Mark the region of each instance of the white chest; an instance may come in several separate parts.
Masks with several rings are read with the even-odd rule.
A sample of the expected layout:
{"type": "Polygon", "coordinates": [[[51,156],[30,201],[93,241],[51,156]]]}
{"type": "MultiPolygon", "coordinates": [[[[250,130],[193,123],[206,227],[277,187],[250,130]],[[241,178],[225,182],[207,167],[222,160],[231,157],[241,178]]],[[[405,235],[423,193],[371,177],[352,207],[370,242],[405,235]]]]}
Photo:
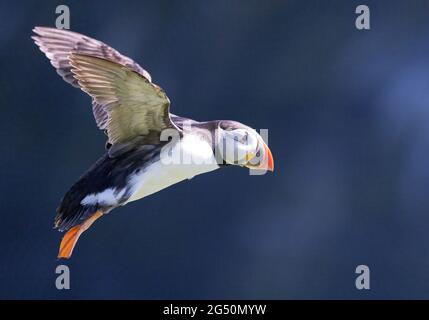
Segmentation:
{"type": "Polygon", "coordinates": [[[158,161],[145,168],[141,173],[133,175],[129,179],[129,185],[131,185],[132,193],[127,202],[135,201],[142,198],[159,191],[167,187],[200,174],[212,171],[219,168],[216,162],[210,145],[206,142],[194,136],[189,136],[184,138],[181,142],[176,144],[171,150],[171,154],[173,154],[173,161],[158,161]]]}

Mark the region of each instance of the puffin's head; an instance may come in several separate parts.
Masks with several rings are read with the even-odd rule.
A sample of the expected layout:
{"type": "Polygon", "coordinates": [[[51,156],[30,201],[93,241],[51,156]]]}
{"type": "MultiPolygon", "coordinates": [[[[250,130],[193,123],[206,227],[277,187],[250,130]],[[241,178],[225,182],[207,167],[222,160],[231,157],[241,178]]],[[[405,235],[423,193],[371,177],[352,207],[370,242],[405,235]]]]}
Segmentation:
{"type": "Polygon", "coordinates": [[[274,171],[274,163],[272,153],[260,135],[253,129],[245,125],[238,122],[226,120],[223,120],[218,123],[217,134],[218,148],[222,156],[222,160],[229,164],[243,166],[253,169],[267,170],[274,171]]]}

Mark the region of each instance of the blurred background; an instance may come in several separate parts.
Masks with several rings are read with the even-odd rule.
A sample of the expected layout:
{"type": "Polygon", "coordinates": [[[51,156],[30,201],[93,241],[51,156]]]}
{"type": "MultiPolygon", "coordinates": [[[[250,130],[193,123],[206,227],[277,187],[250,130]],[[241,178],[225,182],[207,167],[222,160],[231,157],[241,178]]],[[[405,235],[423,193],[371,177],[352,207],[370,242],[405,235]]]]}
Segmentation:
{"type": "Polygon", "coordinates": [[[93,1],[25,1],[0,3],[0,147],[0,298],[74,299],[232,299],[429,298],[429,1],[364,1],[371,11],[371,31],[358,31],[355,26],[355,8],[363,1],[229,1],[109,1],[93,1]],[[62,234],[52,229],[55,210],[65,192],[104,151],[105,135],[95,127],[88,96],[63,82],[30,38],[33,26],[55,26],[55,6],[67,4],[71,12],[71,29],[103,41],[135,60],[150,72],[155,82],[165,89],[171,100],[173,113],[199,120],[234,119],[258,129],[269,128],[269,144],[275,159],[276,171],[264,176],[250,176],[246,170],[231,168],[203,175],[116,210],[99,221],[81,237],[71,260],[63,262],[55,259],[62,234]],[[71,291],[58,291],[55,287],[55,267],[63,263],[71,268],[71,291]],[[371,272],[371,291],[355,289],[355,267],[361,264],[368,265],[371,272]]]}

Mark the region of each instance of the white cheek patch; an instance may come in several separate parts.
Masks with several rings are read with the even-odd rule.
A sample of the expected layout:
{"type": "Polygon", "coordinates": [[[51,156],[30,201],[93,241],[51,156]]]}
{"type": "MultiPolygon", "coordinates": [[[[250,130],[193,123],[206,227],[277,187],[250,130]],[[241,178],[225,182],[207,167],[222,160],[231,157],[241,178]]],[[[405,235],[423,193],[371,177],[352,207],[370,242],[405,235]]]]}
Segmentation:
{"type": "Polygon", "coordinates": [[[125,193],[125,189],[124,189],[119,192],[114,188],[109,188],[99,193],[90,194],[85,197],[81,202],[82,205],[98,205],[96,204],[107,206],[117,205],[119,201],[124,194],[125,193]]]}
{"type": "Polygon", "coordinates": [[[250,151],[256,152],[256,150],[258,146],[258,134],[256,132],[253,132],[249,133],[247,145],[247,149],[250,151]]]}
{"type": "Polygon", "coordinates": [[[224,147],[225,153],[224,158],[227,162],[232,163],[240,164],[245,162],[246,155],[248,150],[246,145],[242,145],[244,144],[238,142],[233,139],[225,139],[224,143],[224,147]]]}
{"type": "Polygon", "coordinates": [[[239,130],[233,131],[230,132],[226,131],[223,132],[223,139],[219,139],[219,150],[224,153],[222,158],[229,163],[239,164],[243,164],[247,163],[247,158],[249,154],[256,154],[257,150],[258,140],[256,133],[251,131],[247,131],[247,141],[243,142],[239,141],[244,134],[240,136],[237,132],[239,130]]]}

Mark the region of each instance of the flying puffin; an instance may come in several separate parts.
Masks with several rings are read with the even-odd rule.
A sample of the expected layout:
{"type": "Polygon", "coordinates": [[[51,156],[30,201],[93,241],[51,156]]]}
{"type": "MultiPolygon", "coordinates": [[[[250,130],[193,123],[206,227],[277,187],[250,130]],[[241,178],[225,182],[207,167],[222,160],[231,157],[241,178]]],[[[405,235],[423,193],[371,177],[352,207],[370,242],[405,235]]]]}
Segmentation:
{"type": "Polygon", "coordinates": [[[88,229],[97,219],[115,208],[148,196],[181,181],[229,165],[245,166],[251,169],[268,170],[273,171],[274,165],[271,151],[258,133],[249,127],[236,121],[222,120],[199,122],[169,113],[170,101],[163,89],[153,83],[150,74],[135,62],[102,42],[78,33],[46,27],[35,27],[32,38],[40,49],[47,57],[58,73],[65,81],[87,93],[92,99],[92,110],[97,126],[107,134],[106,151],[96,162],[67,192],[59,205],[55,219],[55,228],[62,232],[67,231],[60,244],[58,258],[70,258],[76,243],[82,233],[88,229]]]}

